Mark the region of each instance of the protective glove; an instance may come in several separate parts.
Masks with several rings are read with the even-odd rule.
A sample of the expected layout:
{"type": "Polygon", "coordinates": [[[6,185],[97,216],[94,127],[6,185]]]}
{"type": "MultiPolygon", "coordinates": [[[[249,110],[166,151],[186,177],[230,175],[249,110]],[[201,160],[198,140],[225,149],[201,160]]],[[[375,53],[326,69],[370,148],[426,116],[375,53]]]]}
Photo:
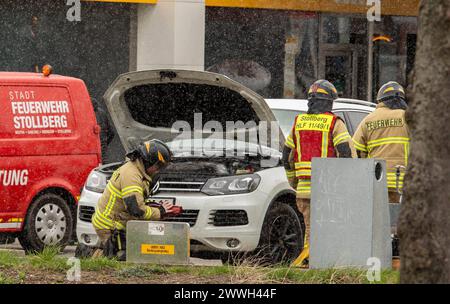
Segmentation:
{"type": "Polygon", "coordinates": [[[181,206],[176,206],[169,202],[165,201],[161,201],[157,202],[153,202],[149,203],[149,206],[154,208],[158,208],[160,210],[161,218],[166,217],[171,217],[179,215],[183,210],[181,206]]]}
{"type": "Polygon", "coordinates": [[[182,213],[183,210],[181,206],[173,206],[167,211],[165,216],[168,217],[174,217],[182,213]]]}

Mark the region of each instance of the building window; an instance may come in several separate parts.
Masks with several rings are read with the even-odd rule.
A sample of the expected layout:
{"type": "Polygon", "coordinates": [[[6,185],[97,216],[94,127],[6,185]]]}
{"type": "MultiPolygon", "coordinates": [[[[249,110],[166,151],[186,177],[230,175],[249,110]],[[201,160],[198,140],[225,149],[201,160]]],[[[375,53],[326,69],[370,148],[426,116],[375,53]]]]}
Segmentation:
{"type": "Polygon", "coordinates": [[[417,26],[417,17],[382,16],[382,21],[375,23],[373,42],[374,41],[373,51],[374,55],[374,70],[373,96],[375,99],[378,88],[388,81],[396,81],[406,87],[408,84],[408,74],[412,69],[414,63],[417,26]]]}
{"type": "Polygon", "coordinates": [[[367,85],[366,81],[367,77],[367,31],[368,29],[366,17],[362,15],[334,14],[324,13],[320,15],[320,23],[319,64],[319,78],[325,78],[334,84],[338,91],[340,97],[364,99],[366,98],[367,85]]]}

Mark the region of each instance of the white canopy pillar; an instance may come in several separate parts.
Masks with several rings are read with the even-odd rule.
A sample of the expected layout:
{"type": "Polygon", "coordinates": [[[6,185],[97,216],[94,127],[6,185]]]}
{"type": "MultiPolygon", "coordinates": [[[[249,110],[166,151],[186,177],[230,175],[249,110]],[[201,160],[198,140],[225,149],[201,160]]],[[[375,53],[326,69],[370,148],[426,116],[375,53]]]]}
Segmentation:
{"type": "Polygon", "coordinates": [[[156,5],[142,4],[138,4],[137,23],[136,66],[137,70],[160,69],[177,69],[204,70],[205,28],[205,0],[158,0],[156,5]]]}

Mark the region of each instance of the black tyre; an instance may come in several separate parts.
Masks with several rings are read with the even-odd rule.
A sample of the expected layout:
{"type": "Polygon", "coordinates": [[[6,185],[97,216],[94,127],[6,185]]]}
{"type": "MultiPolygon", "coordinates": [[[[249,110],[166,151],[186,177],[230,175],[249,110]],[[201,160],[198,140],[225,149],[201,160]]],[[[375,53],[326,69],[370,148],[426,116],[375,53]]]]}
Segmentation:
{"type": "Polygon", "coordinates": [[[294,209],[290,205],[283,203],[279,203],[269,210],[267,214],[262,228],[260,242],[258,249],[255,254],[257,258],[260,258],[263,263],[274,264],[289,264],[295,260],[303,249],[303,242],[304,234],[299,216],[294,209]]]}
{"type": "Polygon", "coordinates": [[[73,220],[72,213],[66,201],[60,196],[52,193],[48,193],[38,197],[30,207],[25,222],[24,229],[18,238],[21,245],[27,253],[40,252],[47,246],[58,246],[62,251],[68,243],[72,234],[73,228],[73,220]]]}

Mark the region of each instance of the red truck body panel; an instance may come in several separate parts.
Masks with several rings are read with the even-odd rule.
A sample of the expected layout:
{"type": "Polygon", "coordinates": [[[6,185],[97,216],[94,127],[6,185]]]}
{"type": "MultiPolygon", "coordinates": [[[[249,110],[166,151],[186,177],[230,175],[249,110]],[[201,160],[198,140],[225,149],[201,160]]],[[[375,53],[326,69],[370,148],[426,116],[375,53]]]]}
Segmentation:
{"type": "Polygon", "coordinates": [[[76,200],[91,170],[101,163],[101,153],[99,131],[90,97],[83,81],[79,79],[56,75],[46,77],[37,73],[20,73],[0,72],[0,232],[20,232],[29,207],[35,197],[41,192],[51,188],[63,189],[76,200]]]}

